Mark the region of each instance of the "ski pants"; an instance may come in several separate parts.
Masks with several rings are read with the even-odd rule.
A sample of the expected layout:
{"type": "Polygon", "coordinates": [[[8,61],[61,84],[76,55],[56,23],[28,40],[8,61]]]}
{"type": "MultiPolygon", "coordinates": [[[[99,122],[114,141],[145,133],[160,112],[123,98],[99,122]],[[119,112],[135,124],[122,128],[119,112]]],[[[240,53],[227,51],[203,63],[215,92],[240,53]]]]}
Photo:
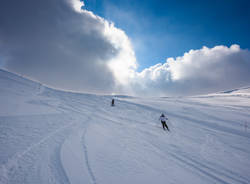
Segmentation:
{"type": "Polygon", "coordinates": [[[164,131],[165,129],[166,128],[169,132],[169,129],[165,121],[161,121],[164,131]]]}

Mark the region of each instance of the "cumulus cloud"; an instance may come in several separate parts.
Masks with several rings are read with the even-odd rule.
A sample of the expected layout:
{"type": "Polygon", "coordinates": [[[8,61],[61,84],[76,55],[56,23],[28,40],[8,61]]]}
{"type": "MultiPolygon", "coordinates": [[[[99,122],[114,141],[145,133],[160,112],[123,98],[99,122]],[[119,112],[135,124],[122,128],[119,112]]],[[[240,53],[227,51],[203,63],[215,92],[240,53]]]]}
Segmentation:
{"type": "Polygon", "coordinates": [[[12,71],[22,74],[51,86],[68,90],[99,93],[122,93],[138,95],[148,95],[152,96],[165,95],[191,95],[208,93],[242,86],[246,85],[250,85],[250,51],[241,49],[238,45],[233,45],[229,48],[225,46],[217,46],[213,48],[204,47],[199,50],[191,50],[180,57],[174,58],[168,58],[165,63],[160,63],[145,69],[141,72],[136,71],[137,62],[135,56],[134,50],[128,37],[123,30],[118,28],[112,23],[96,15],[92,12],[83,9],[84,3],[78,0],[47,0],[37,1],[31,0],[21,1],[9,0],[1,2],[0,9],[0,66],[12,71]]]}
{"type": "Polygon", "coordinates": [[[130,73],[136,68],[136,62],[135,55],[128,37],[123,31],[117,28],[111,23],[96,15],[89,11],[82,9],[84,3],[77,0],[44,0],[40,1],[28,0],[24,2],[20,1],[9,0],[1,2],[0,11],[0,61],[3,66],[9,70],[20,73],[49,85],[60,88],[78,91],[108,93],[118,90],[119,84],[125,84],[130,73]]]}
{"type": "Polygon", "coordinates": [[[241,49],[238,45],[233,45],[230,47],[222,46],[218,46],[211,48],[204,47],[199,50],[191,50],[183,55],[182,57],[172,58],[168,58],[164,64],[157,64],[149,68],[145,69],[140,73],[137,73],[135,78],[131,80],[131,83],[134,87],[136,93],[146,93],[149,95],[187,95],[204,94],[239,87],[246,85],[250,85],[250,51],[241,49]]]}

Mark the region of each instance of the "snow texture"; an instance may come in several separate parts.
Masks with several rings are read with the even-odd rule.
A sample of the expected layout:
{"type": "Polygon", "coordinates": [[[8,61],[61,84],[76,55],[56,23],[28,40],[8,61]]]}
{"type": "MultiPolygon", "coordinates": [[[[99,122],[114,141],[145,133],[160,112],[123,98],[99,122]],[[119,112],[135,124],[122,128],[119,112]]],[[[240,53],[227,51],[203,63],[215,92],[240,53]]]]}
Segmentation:
{"type": "Polygon", "coordinates": [[[83,183],[88,184],[118,184],[137,183],[150,184],[154,183],[161,184],[199,183],[246,184],[250,183],[250,88],[239,89],[207,95],[181,98],[144,98],[124,96],[117,96],[114,107],[110,106],[112,96],[105,96],[67,92],[52,89],[35,82],[5,71],[0,70],[0,183],[5,184],[39,184],[46,183],[61,184],[65,183],[78,184],[83,183]],[[170,132],[164,131],[161,126],[159,118],[162,112],[170,119],[167,123],[170,128],[170,132]]]}

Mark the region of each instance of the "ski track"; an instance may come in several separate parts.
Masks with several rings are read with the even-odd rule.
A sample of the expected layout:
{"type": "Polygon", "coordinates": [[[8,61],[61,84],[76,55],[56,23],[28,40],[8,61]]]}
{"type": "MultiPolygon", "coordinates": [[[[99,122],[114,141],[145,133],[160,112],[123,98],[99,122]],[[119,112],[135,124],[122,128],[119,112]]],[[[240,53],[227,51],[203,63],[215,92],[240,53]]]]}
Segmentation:
{"type": "Polygon", "coordinates": [[[215,131],[219,131],[230,134],[240,136],[245,137],[250,139],[250,134],[240,131],[236,130],[223,126],[221,126],[215,123],[210,121],[206,121],[189,117],[187,116],[177,114],[161,109],[155,108],[147,105],[132,103],[134,102],[122,101],[125,103],[134,105],[148,110],[151,111],[155,112],[159,114],[159,113],[164,112],[170,116],[189,121],[190,123],[197,124],[206,128],[208,128],[215,131]]]}
{"type": "MultiPolygon", "coordinates": [[[[97,183],[93,170],[92,170],[88,156],[88,151],[86,141],[85,142],[87,132],[91,122],[92,118],[92,117],[96,111],[96,108],[94,108],[89,112],[91,113],[87,113],[88,115],[83,116],[82,112],[73,110],[73,111],[78,113],[80,116],[87,117],[87,119],[83,122],[80,123],[84,125],[84,126],[82,129],[81,126],[77,126],[78,129],[80,129],[73,132],[72,133],[72,134],[76,134],[77,131],[78,131],[80,136],[76,138],[80,139],[81,140],[74,140],[75,138],[76,137],[70,137],[66,140],[63,142],[67,142],[69,143],[75,141],[73,142],[79,142],[81,145],[80,149],[81,147],[83,150],[83,155],[79,157],[83,159],[85,164],[81,166],[81,162],[79,161],[73,160],[77,162],[75,162],[74,166],[72,165],[67,164],[66,158],[65,156],[61,156],[61,162],[63,162],[64,170],[66,174],[69,179],[70,183],[73,184],[77,183],[81,181],[87,182],[84,174],[83,172],[81,176],[80,173],[77,180],[74,179],[75,176],[70,173],[69,170],[73,171],[76,169],[82,169],[82,171],[86,170],[84,168],[85,166],[88,173],[87,174],[90,178],[91,181],[90,182],[94,184],[98,184],[97,183]]],[[[79,150],[72,150],[66,149],[62,147],[61,150],[61,155],[70,155],[69,151],[70,152],[76,152],[79,150]]],[[[75,147],[74,147],[73,149],[79,149],[75,147]]]]}
{"type": "MultiPolygon", "coordinates": [[[[213,180],[220,183],[227,184],[234,183],[236,182],[242,184],[247,184],[250,182],[245,180],[247,180],[247,179],[237,175],[235,176],[231,176],[234,175],[236,174],[230,171],[229,172],[231,173],[225,173],[225,169],[224,172],[220,171],[215,168],[212,168],[207,165],[201,163],[196,160],[195,160],[183,153],[182,153],[179,151],[170,152],[169,150],[164,150],[166,153],[176,160],[181,164],[184,164],[194,169],[203,175],[206,176],[210,177],[213,180]],[[219,176],[227,177],[224,179],[223,179],[220,177],[219,176]],[[237,177],[241,178],[239,179],[235,178],[237,177]]],[[[160,151],[162,151],[161,148],[160,148],[154,144],[151,143],[152,145],[160,151]]]]}
{"type": "MultiPolygon", "coordinates": [[[[235,183],[246,184],[250,182],[245,178],[236,174],[231,171],[224,168],[221,170],[215,169],[217,168],[212,168],[207,165],[196,160],[191,158],[190,156],[187,156],[179,150],[177,151],[171,152],[168,150],[164,150],[165,152],[181,164],[184,164],[193,169],[194,169],[206,177],[208,177],[214,181],[217,182],[224,184],[235,183]]],[[[162,112],[162,110],[153,108],[145,105],[138,104],[132,103],[132,104],[140,107],[145,109],[149,109],[155,111],[162,112]]],[[[124,123],[121,123],[113,119],[105,118],[106,117],[101,117],[102,119],[107,120],[114,123],[124,125],[124,123]]],[[[133,122],[135,122],[141,124],[148,125],[152,126],[152,124],[147,123],[133,120],[133,122]]],[[[151,143],[154,147],[161,151],[162,147],[155,146],[155,145],[151,143]]],[[[134,128],[135,125],[130,125],[126,124],[126,127],[134,128]]],[[[122,117],[124,118],[118,118],[121,119],[131,121],[131,119],[122,117]]],[[[179,116],[191,121],[194,119],[188,119],[188,118],[184,116],[179,116]]],[[[196,120],[196,122],[203,123],[205,123],[198,120],[196,120]]],[[[141,129],[137,128],[138,130],[142,131],[141,129]]],[[[122,101],[126,103],[128,102],[124,101],[122,101]]]]}
{"type": "Polygon", "coordinates": [[[8,177],[6,172],[7,172],[13,168],[16,167],[17,162],[25,156],[38,147],[44,144],[49,141],[52,137],[58,134],[62,131],[63,131],[74,124],[75,123],[70,123],[58,129],[51,133],[47,136],[43,138],[38,142],[34,144],[33,144],[27,148],[27,149],[20,153],[18,153],[15,155],[10,159],[9,159],[7,163],[1,165],[0,167],[3,173],[4,172],[5,172],[4,181],[8,181],[8,177]]]}
{"type": "MultiPolygon", "coordinates": [[[[84,152],[84,157],[85,161],[88,171],[89,174],[91,178],[93,184],[97,184],[97,183],[93,170],[91,169],[90,162],[88,156],[88,151],[87,146],[85,141],[85,137],[86,135],[87,129],[89,125],[88,124],[85,130],[84,130],[81,140],[83,141],[81,141],[83,146],[84,152]]],[[[90,119],[89,120],[90,122],[90,119]]]]}

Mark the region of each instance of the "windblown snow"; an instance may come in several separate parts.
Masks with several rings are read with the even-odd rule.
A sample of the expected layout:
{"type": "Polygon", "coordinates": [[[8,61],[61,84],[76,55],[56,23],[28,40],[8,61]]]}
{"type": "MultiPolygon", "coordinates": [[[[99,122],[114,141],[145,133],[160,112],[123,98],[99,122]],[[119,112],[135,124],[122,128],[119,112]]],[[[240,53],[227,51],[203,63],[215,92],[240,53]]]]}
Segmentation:
{"type": "Polygon", "coordinates": [[[241,89],[214,94],[200,96],[180,98],[142,98],[118,96],[114,107],[110,106],[112,96],[103,96],[66,92],[52,89],[14,74],[1,70],[0,72],[0,184],[8,184],[61,184],[65,183],[76,184],[153,184],[209,183],[221,183],[246,184],[250,183],[250,88],[241,89]],[[169,119],[167,123],[170,128],[170,132],[163,131],[159,119],[160,113],[165,113],[169,119]]]}

